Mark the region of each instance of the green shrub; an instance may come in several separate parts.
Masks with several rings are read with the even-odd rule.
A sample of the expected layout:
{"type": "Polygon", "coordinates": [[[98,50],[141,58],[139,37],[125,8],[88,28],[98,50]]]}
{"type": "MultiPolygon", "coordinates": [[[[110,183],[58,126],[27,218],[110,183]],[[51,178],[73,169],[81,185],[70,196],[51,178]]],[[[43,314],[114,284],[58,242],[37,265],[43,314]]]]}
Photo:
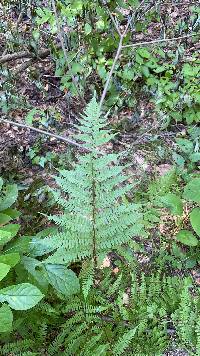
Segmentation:
{"type": "MultiPolygon", "coordinates": [[[[13,321],[13,315],[12,310],[26,310],[33,307],[41,300],[43,296],[39,289],[30,283],[18,283],[10,286],[10,275],[12,271],[20,262],[22,256],[20,249],[14,251],[10,246],[11,240],[15,238],[21,225],[10,223],[11,220],[18,218],[20,214],[15,209],[11,208],[17,198],[18,194],[17,185],[10,185],[3,186],[3,181],[0,177],[0,192],[1,190],[0,199],[0,245],[1,249],[0,256],[0,304],[1,302],[0,311],[0,333],[7,333],[12,331],[13,321]]],[[[24,280],[22,276],[21,281],[24,280]]]]}

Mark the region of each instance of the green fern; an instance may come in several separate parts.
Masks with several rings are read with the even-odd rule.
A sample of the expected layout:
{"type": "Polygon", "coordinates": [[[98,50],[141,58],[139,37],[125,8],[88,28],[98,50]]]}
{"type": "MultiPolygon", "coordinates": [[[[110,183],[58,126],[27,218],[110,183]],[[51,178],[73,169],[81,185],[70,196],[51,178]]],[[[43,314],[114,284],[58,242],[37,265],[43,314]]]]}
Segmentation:
{"type": "Polygon", "coordinates": [[[57,203],[62,207],[63,211],[62,215],[53,215],[48,218],[59,226],[59,232],[53,236],[49,237],[43,239],[42,243],[50,248],[54,252],[44,261],[50,263],[67,263],[88,258],[92,258],[96,267],[98,258],[119,245],[128,242],[132,237],[140,234],[142,229],[142,216],[138,205],[132,203],[128,204],[123,201],[123,197],[133,186],[126,183],[128,177],[123,174],[123,167],[118,164],[119,155],[115,154],[102,154],[102,146],[112,139],[113,137],[109,130],[105,129],[106,123],[106,119],[100,116],[99,106],[94,97],[87,107],[78,127],[81,133],[77,135],[78,139],[84,142],[84,147],[91,151],[80,158],[73,171],[64,170],[60,171],[60,176],[55,178],[60,190],[52,192],[57,203]]]}
{"type": "Polygon", "coordinates": [[[122,355],[124,352],[128,347],[131,341],[135,335],[136,333],[137,328],[133,328],[135,329],[130,330],[127,332],[121,337],[119,339],[115,345],[115,346],[113,350],[114,355],[119,356],[117,355],[122,355]]]}
{"type": "Polygon", "coordinates": [[[180,344],[185,347],[194,354],[199,355],[200,346],[199,319],[199,306],[200,300],[199,295],[195,295],[193,290],[191,293],[189,281],[186,278],[180,297],[180,302],[177,308],[173,314],[172,317],[180,344]],[[195,351],[196,348],[196,353],[195,351]]]}
{"type": "Polygon", "coordinates": [[[0,347],[0,354],[3,355],[15,354],[19,354],[25,351],[30,351],[30,348],[31,350],[33,346],[34,348],[34,341],[30,340],[21,340],[23,341],[18,341],[11,343],[6,344],[5,346],[0,347]]]}
{"type": "Polygon", "coordinates": [[[196,337],[196,356],[199,356],[200,354],[200,316],[198,315],[196,323],[196,329],[195,327],[196,337]]]}

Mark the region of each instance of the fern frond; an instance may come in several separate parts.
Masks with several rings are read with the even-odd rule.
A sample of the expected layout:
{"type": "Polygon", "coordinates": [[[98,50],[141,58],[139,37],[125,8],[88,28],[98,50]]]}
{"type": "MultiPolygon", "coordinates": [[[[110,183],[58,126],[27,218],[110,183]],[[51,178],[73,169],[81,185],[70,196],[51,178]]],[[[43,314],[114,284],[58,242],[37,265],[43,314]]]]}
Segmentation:
{"type": "Polygon", "coordinates": [[[34,346],[34,341],[30,340],[23,340],[21,341],[17,341],[13,343],[9,343],[1,347],[0,348],[0,354],[3,355],[14,354],[19,353],[25,351],[30,351],[34,346]]]}
{"type": "Polygon", "coordinates": [[[81,284],[82,288],[82,292],[85,300],[87,299],[89,293],[94,281],[94,265],[93,261],[85,261],[82,266],[82,270],[79,276],[82,283],[81,284]]]}
{"type": "Polygon", "coordinates": [[[122,355],[124,352],[128,347],[130,343],[134,337],[136,333],[137,329],[138,328],[133,328],[135,329],[130,330],[127,332],[121,337],[119,339],[115,345],[113,349],[113,354],[117,356],[120,355],[122,355]]]}
{"type": "Polygon", "coordinates": [[[45,261],[49,263],[62,263],[66,264],[88,258],[92,258],[95,265],[97,264],[97,258],[105,254],[114,248],[131,240],[134,236],[139,235],[143,227],[143,218],[140,205],[124,203],[123,196],[132,189],[132,184],[127,183],[128,178],[123,172],[124,167],[118,164],[119,155],[114,153],[110,154],[99,154],[99,147],[103,145],[113,138],[113,134],[109,130],[105,128],[107,124],[105,118],[101,117],[98,104],[94,97],[87,107],[79,126],[80,134],[76,137],[84,142],[85,147],[89,148],[91,152],[79,158],[79,162],[75,165],[72,171],[60,170],[60,176],[55,178],[57,184],[59,189],[52,192],[56,201],[63,208],[63,213],[59,215],[52,215],[48,218],[58,226],[58,233],[52,236],[44,238],[40,243],[45,244],[52,253],[45,261]]]}

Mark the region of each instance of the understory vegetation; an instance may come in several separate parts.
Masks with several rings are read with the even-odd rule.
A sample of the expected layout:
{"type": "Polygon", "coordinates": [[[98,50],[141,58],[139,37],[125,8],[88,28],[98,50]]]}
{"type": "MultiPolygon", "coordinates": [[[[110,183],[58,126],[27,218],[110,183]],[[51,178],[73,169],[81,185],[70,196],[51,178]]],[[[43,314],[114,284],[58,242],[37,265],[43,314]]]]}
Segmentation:
{"type": "Polygon", "coordinates": [[[128,355],[141,356],[200,355],[200,108],[200,7],[198,1],[126,0],[3,0],[0,5],[0,253],[0,355],[15,356],[33,356],[74,355],[91,356],[128,355]]]}

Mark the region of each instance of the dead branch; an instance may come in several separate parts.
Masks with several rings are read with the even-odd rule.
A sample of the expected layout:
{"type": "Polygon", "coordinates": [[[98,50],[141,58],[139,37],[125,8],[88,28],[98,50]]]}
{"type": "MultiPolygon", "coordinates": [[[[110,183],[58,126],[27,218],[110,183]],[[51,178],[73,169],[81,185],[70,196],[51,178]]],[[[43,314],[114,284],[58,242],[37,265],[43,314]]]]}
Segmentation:
{"type": "MultiPolygon", "coordinates": [[[[70,139],[63,136],[58,135],[47,131],[36,128],[23,124],[15,122],[5,119],[0,118],[0,122],[9,124],[13,126],[21,127],[22,128],[29,129],[38,133],[51,137],[56,138],[56,139],[66,143],[77,147],[82,150],[85,150],[91,152],[93,151],[88,148],[87,148],[80,144],[70,139]]],[[[102,152],[97,152],[100,153],[102,152]]]]}
{"type": "Polygon", "coordinates": [[[176,41],[193,37],[199,35],[199,34],[195,33],[197,34],[192,34],[178,37],[170,38],[161,39],[157,39],[150,41],[139,42],[137,43],[127,45],[123,45],[122,47],[123,49],[126,48],[132,48],[140,46],[148,45],[164,42],[172,42],[176,41]]]}
{"type": "MultiPolygon", "coordinates": [[[[50,49],[40,49],[37,54],[29,51],[23,51],[11,54],[3,55],[5,56],[0,57],[0,64],[3,64],[7,62],[19,59],[26,58],[32,58],[37,59],[35,58],[43,59],[50,55],[51,51],[50,49]]],[[[59,44],[56,48],[56,49],[60,49],[61,47],[59,44]]]]}

